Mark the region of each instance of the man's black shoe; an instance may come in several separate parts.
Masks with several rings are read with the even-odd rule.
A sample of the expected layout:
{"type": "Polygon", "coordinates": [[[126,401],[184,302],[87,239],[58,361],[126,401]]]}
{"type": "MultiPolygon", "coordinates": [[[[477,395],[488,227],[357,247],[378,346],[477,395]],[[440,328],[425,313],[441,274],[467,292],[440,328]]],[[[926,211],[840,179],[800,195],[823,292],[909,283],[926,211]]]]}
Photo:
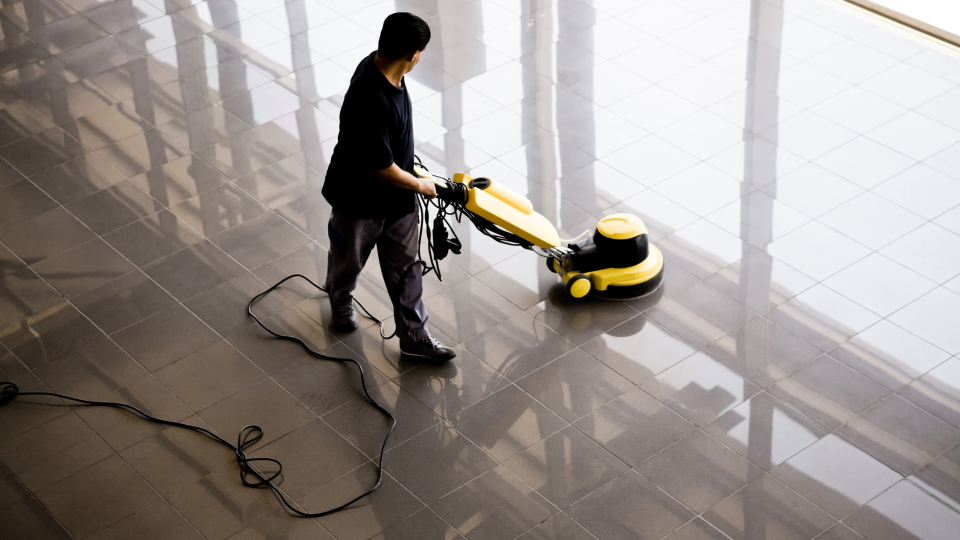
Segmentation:
{"type": "Polygon", "coordinates": [[[429,335],[418,342],[400,342],[401,354],[416,357],[422,357],[434,362],[442,362],[447,361],[455,357],[456,353],[451,348],[443,346],[432,336],[429,335]]]}
{"type": "Polygon", "coordinates": [[[357,329],[358,325],[357,320],[357,315],[352,301],[344,306],[335,306],[331,300],[331,306],[333,322],[336,329],[342,332],[350,332],[357,329]]]}

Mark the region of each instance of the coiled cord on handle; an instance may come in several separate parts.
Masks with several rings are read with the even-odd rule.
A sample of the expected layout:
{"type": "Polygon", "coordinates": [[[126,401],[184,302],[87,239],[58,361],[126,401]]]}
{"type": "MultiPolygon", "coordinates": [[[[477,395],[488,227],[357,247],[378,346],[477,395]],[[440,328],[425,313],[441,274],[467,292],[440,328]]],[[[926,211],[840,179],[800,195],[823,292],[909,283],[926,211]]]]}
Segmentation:
{"type": "MultiPolygon", "coordinates": [[[[246,487],[271,489],[290,513],[303,517],[321,517],[340,511],[372,493],[381,485],[383,476],[383,459],[389,437],[395,429],[397,422],[395,417],[373,399],[367,388],[362,365],[354,359],[328,356],[312,349],[301,338],[278,333],[264,324],[253,311],[253,307],[258,301],[290,279],[302,278],[320,291],[327,291],[302,274],[295,274],[285,278],[251,299],[247,307],[248,313],[259,326],[275,337],[297,342],[313,355],[324,360],[355,364],[359,370],[362,389],[368,400],[391,420],[391,426],[384,437],[378,461],[378,474],[376,483],[369,490],[334,508],[319,512],[304,512],[293,506],[286,496],[274,482],[282,474],[282,464],[274,458],[250,458],[244,451],[263,438],[263,429],[256,425],[245,425],[238,434],[236,445],[205,428],[155,417],[131,405],[122,403],[86,400],[51,392],[21,392],[15,383],[7,381],[0,382],[0,407],[21,396],[48,396],[89,406],[102,406],[122,409],[154,423],[191,430],[206,436],[218,443],[231,449],[235,453],[242,485],[246,487]],[[257,463],[268,463],[276,466],[276,472],[263,473],[252,466],[257,463]]],[[[382,331],[383,323],[367,311],[360,302],[355,300],[366,316],[378,324],[382,331]]]]}

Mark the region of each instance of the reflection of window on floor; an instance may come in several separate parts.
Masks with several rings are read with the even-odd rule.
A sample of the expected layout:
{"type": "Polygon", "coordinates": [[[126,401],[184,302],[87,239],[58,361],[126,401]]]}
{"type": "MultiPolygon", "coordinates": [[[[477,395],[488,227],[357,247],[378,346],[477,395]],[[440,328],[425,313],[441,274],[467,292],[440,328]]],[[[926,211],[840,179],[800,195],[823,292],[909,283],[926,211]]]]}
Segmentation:
{"type": "Polygon", "coordinates": [[[939,37],[960,46],[960,3],[956,0],[847,0],[852,3],[877,12],[910,26],[939,37]]]}

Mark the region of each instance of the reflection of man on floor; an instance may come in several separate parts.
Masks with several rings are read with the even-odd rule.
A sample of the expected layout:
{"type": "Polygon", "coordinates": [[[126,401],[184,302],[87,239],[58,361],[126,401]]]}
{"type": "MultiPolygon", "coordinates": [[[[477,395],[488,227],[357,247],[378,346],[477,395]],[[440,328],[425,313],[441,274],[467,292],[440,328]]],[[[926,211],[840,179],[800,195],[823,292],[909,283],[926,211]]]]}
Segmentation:
{"type": "Polygon", "coordinates": [[[437,196],[432,180],[413,176],[414,145],[411,103],[403,77],[413,69],[430,39],[430,28],[424,20],[410,13],[395,13],[385,18],[377,50],[362,60],[353,75],[341,109],[339,138],[331,159],[322,192],[332,208],[328,229],[330,245],[326,283],[335,326],[346,331],[357,329],[357,317],[353,304],[353,296],[360,274],[374,246],[378,249],[381,270],[393,307],[401,351],[407,355],[443,361],[453,358],[455,353],[435,340],[425,327],[428,316],[422,300],[422,270],[418,254],[418,218],[416,197],[418,193],[429,199],[437,196]]]}

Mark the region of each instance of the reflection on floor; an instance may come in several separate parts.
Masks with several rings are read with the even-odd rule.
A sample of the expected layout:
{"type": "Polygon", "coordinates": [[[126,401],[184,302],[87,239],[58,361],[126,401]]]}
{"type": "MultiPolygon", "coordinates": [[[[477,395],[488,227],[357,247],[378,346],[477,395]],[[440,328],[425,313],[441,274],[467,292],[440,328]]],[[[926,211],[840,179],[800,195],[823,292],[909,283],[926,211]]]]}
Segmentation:
{"type": "MultiPolygon", "coordinates": [[[[268,492],[241,488],[230,453],[192,433],[157,428],[119,413],[25,398],[0,409],[0,531],[15,539],[83,538],[568,539],[957,539],[960,522],[960,53],[832,0],[2,0],[0,26],[0,379],[87,398],[130,402],[162,417],[203,425],[231,440],[243,424],[262,424],[266,436],[250,454],[279,458],[286,466],[281,489],[304,509],[317,511],[350,499],[371,485],[385,420],[362,400],[356,373],[264,335],[244,314],[248,298],[295,271],[319,280],[325,272],[329,208],[319,192],[338,129],[338,109],[356,62],[374,48],[382,18],[397,9],[417,12],[431,24],[434,38],[407,83],[414,102],[417,152],[433,171],[491,176],[523,194],[569,238],[619,210],[641,215],[668,262],[664,288],[652,297],[628,302],[572,301],[536,255],[494,243],[465,224],[457,225],[465,253],[443,261],[443,282],[427,277],[426,298],[433,334],[458,348],[455,362],[439,367],[400,361],[396,340],[383,342],[369,322],[350,335],[332,331],[326,299],[295,283],[258,307],[268,323],[305,336],[313,347],[362,361],[377,399],[400,419],[385,456],[385,482],[375,495],[346,511],[316,520],[288,517],[268,492]]],[[[376,261],[369,262],[356,295],[380,317],[392,315],[376,261]]]]}

